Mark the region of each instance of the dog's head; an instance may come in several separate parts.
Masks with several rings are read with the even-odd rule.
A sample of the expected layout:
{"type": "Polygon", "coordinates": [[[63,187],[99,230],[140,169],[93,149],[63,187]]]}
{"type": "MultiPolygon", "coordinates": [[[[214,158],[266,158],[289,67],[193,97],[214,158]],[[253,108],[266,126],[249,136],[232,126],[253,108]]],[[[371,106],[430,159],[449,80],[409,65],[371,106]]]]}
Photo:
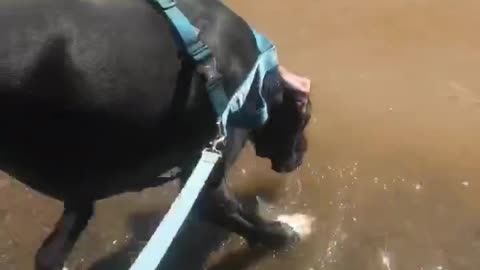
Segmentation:
{"type": "Polygon", "coordinates": [[[252,138],[258,156],[271,159],[272,169],[277,172],[284,173],[293,171],[302,164],[307,147],[307,143],[304,131],[310,119],[311,107],[310,96],[310,80],[292,73],[285,68],[281,66],[276,70],[267,76],[271,78],[266,78],[266,82],[264,86],[271,89],[263,89],[267,92],[269,108],[269,118],[266,124],[262,127],[253,131],[252,138]]]}

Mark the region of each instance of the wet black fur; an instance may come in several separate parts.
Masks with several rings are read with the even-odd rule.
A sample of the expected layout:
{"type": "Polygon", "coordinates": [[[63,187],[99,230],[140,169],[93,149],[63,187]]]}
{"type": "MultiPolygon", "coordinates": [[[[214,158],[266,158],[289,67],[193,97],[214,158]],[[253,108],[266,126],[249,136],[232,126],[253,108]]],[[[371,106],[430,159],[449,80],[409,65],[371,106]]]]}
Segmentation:
{"type": "MultiPolygon", "coordinates": [[[[93,214],[94,202],[113,195],[158,186],[171,179],[158,179],[158,175],[176,166],[182,168],[182,176],[188,176],[201,151],[215,135],[214,114],[203,87],[203,80],[193,72],[193,67],[188,61],[180,62],[177,49],[165,19],[144,1],[114,1],[62,0],[9,0],[0,2],[0,168],[35,189],[64,202],[65,210],[54,231],[45,241],[36,256],[36,270],[60,269],[78,237],[93,214]]],[[[244,209],[230,193],[225,184],[225,173],[232,164],[250,137],[255,144],[259,155],[270,158],[274,169],[280,172],[288,172],[300,166],[306,147],[303,131],[310,115],[297,108],[296,98],[300,93],[289,88],[275,70],[269,76],[265,89],[271,108],[269,123],[261,130],[230,129],[224,162],[216,168],[199,202],[206,218],[217,224],[242,235],[252,243],[261,243],[268,246],[278,246],[295,240],[296,236],[288,226],[260,218],[254,209],[244,209]]],[[[228,89],[235,89],[246,75],[256,59],[257,52],[254,38],[246,23],[222,4],[214,0],[179,0],[179,6],[201,31],[201,37],[213,51],[228,89]]]]}

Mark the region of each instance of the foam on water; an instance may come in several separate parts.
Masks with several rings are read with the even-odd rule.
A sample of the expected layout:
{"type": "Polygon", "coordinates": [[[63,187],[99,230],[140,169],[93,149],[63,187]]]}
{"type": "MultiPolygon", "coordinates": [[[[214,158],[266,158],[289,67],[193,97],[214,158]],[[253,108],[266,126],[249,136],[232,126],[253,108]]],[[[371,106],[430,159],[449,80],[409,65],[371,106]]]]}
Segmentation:
{"type": "Polygon", "coordinates": [[[299,234],[300,238],[303,239],[309,236],[312,232],[312,225],[315,220],[315,218],[311,216],[299,213],[295,213],[297,214],[287,215],[279,215],[276,220],[287,224],[292,227],[295,232],[299,234]]]}

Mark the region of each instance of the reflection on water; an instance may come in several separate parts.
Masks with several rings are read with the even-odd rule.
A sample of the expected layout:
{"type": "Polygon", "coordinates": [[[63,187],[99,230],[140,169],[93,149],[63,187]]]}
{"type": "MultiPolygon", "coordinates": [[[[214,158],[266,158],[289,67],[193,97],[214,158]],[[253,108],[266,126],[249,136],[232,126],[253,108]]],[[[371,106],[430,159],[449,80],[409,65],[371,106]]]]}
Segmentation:
{"type": "MultiPolygon", "coordinates": [[[[278,44],[282,61],[296,71],[308,75],[313,81],[314,118],[309,129],[310,147],[306,164],[297,172],[287,176],[280,176],[271,172],[265,160],[255,164],[251,161],[252,153],[248,151],[232,174],[235,190],[249,200],[255,200],[258,191],[264,214],[273,217],[279,214],[303,213],[316,217],[312,235],[294,249],[282,252],[272,252],[246,249],[242,241],[193,218],[189,222],[167,261],[166,269],[235,269],[284,270],[290,269],[373,270],[476,270],[480,264],[480,186],[478,165],[480,161],[480,83],[477,74],[480,69],[480,40],[476,32],[480,23],[477,13],[479,3],[465,0],[386,1],[374,0],[361,1],[301,0],[292,5],[271,0],[257,1],[229,0],[231,5],[278,44]]],[[[124,269],[154,229],[163,213],[175,195],[176,188],[173,184],[163,188],[148,190],[138,194],[128,194],[98,203],[96,217],[80,240],[68,263],[69,269],[124,269]]],[[[0,269],[30,270],[35,251],[60,214],[61,205],[30,190],[0,174],[0,269]]]]}

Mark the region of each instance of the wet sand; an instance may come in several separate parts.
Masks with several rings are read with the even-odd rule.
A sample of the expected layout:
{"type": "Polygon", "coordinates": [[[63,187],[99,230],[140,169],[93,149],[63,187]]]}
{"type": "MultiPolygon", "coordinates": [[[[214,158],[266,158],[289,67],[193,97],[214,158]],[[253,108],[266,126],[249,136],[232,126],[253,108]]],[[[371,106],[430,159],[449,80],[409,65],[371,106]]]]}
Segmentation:
{"type": "MultiPolygon", "coordinates": [[[[309,130],[309,149],[307,161],[299,171],[286,176],[275,175],[264,160],[254,165],[251,151],[247,151],[232,173],[233,186],[239,194],[250,199],[259,191],[264,214],[304,213],[316,217],[311,237],[291,250],[274,254],[247,250],[237,236],[230,236],[194,219],[187,225],[177,245],[168,260],[165,269],[257,270],[411,270],[477,270],[480,265],[480,169],[480,95],[480,39],[477,33],[480,26],[479,3],[470,0],[364,1],[303,0],[281,4],[277,1],[229,0],[228,4],[278,45],[282,64],[312,78],[314,114],[309,130]]],[[[173,185],[120,196],[99,203],[96,216],[76,247],[67,265],[69,269],[124,269],[149,235],[175,195],[176,189],[173,185]]],[[[0,175],[0,269],[30,270],[36,250],[60,214],[60,204],[0,175]]]]}

